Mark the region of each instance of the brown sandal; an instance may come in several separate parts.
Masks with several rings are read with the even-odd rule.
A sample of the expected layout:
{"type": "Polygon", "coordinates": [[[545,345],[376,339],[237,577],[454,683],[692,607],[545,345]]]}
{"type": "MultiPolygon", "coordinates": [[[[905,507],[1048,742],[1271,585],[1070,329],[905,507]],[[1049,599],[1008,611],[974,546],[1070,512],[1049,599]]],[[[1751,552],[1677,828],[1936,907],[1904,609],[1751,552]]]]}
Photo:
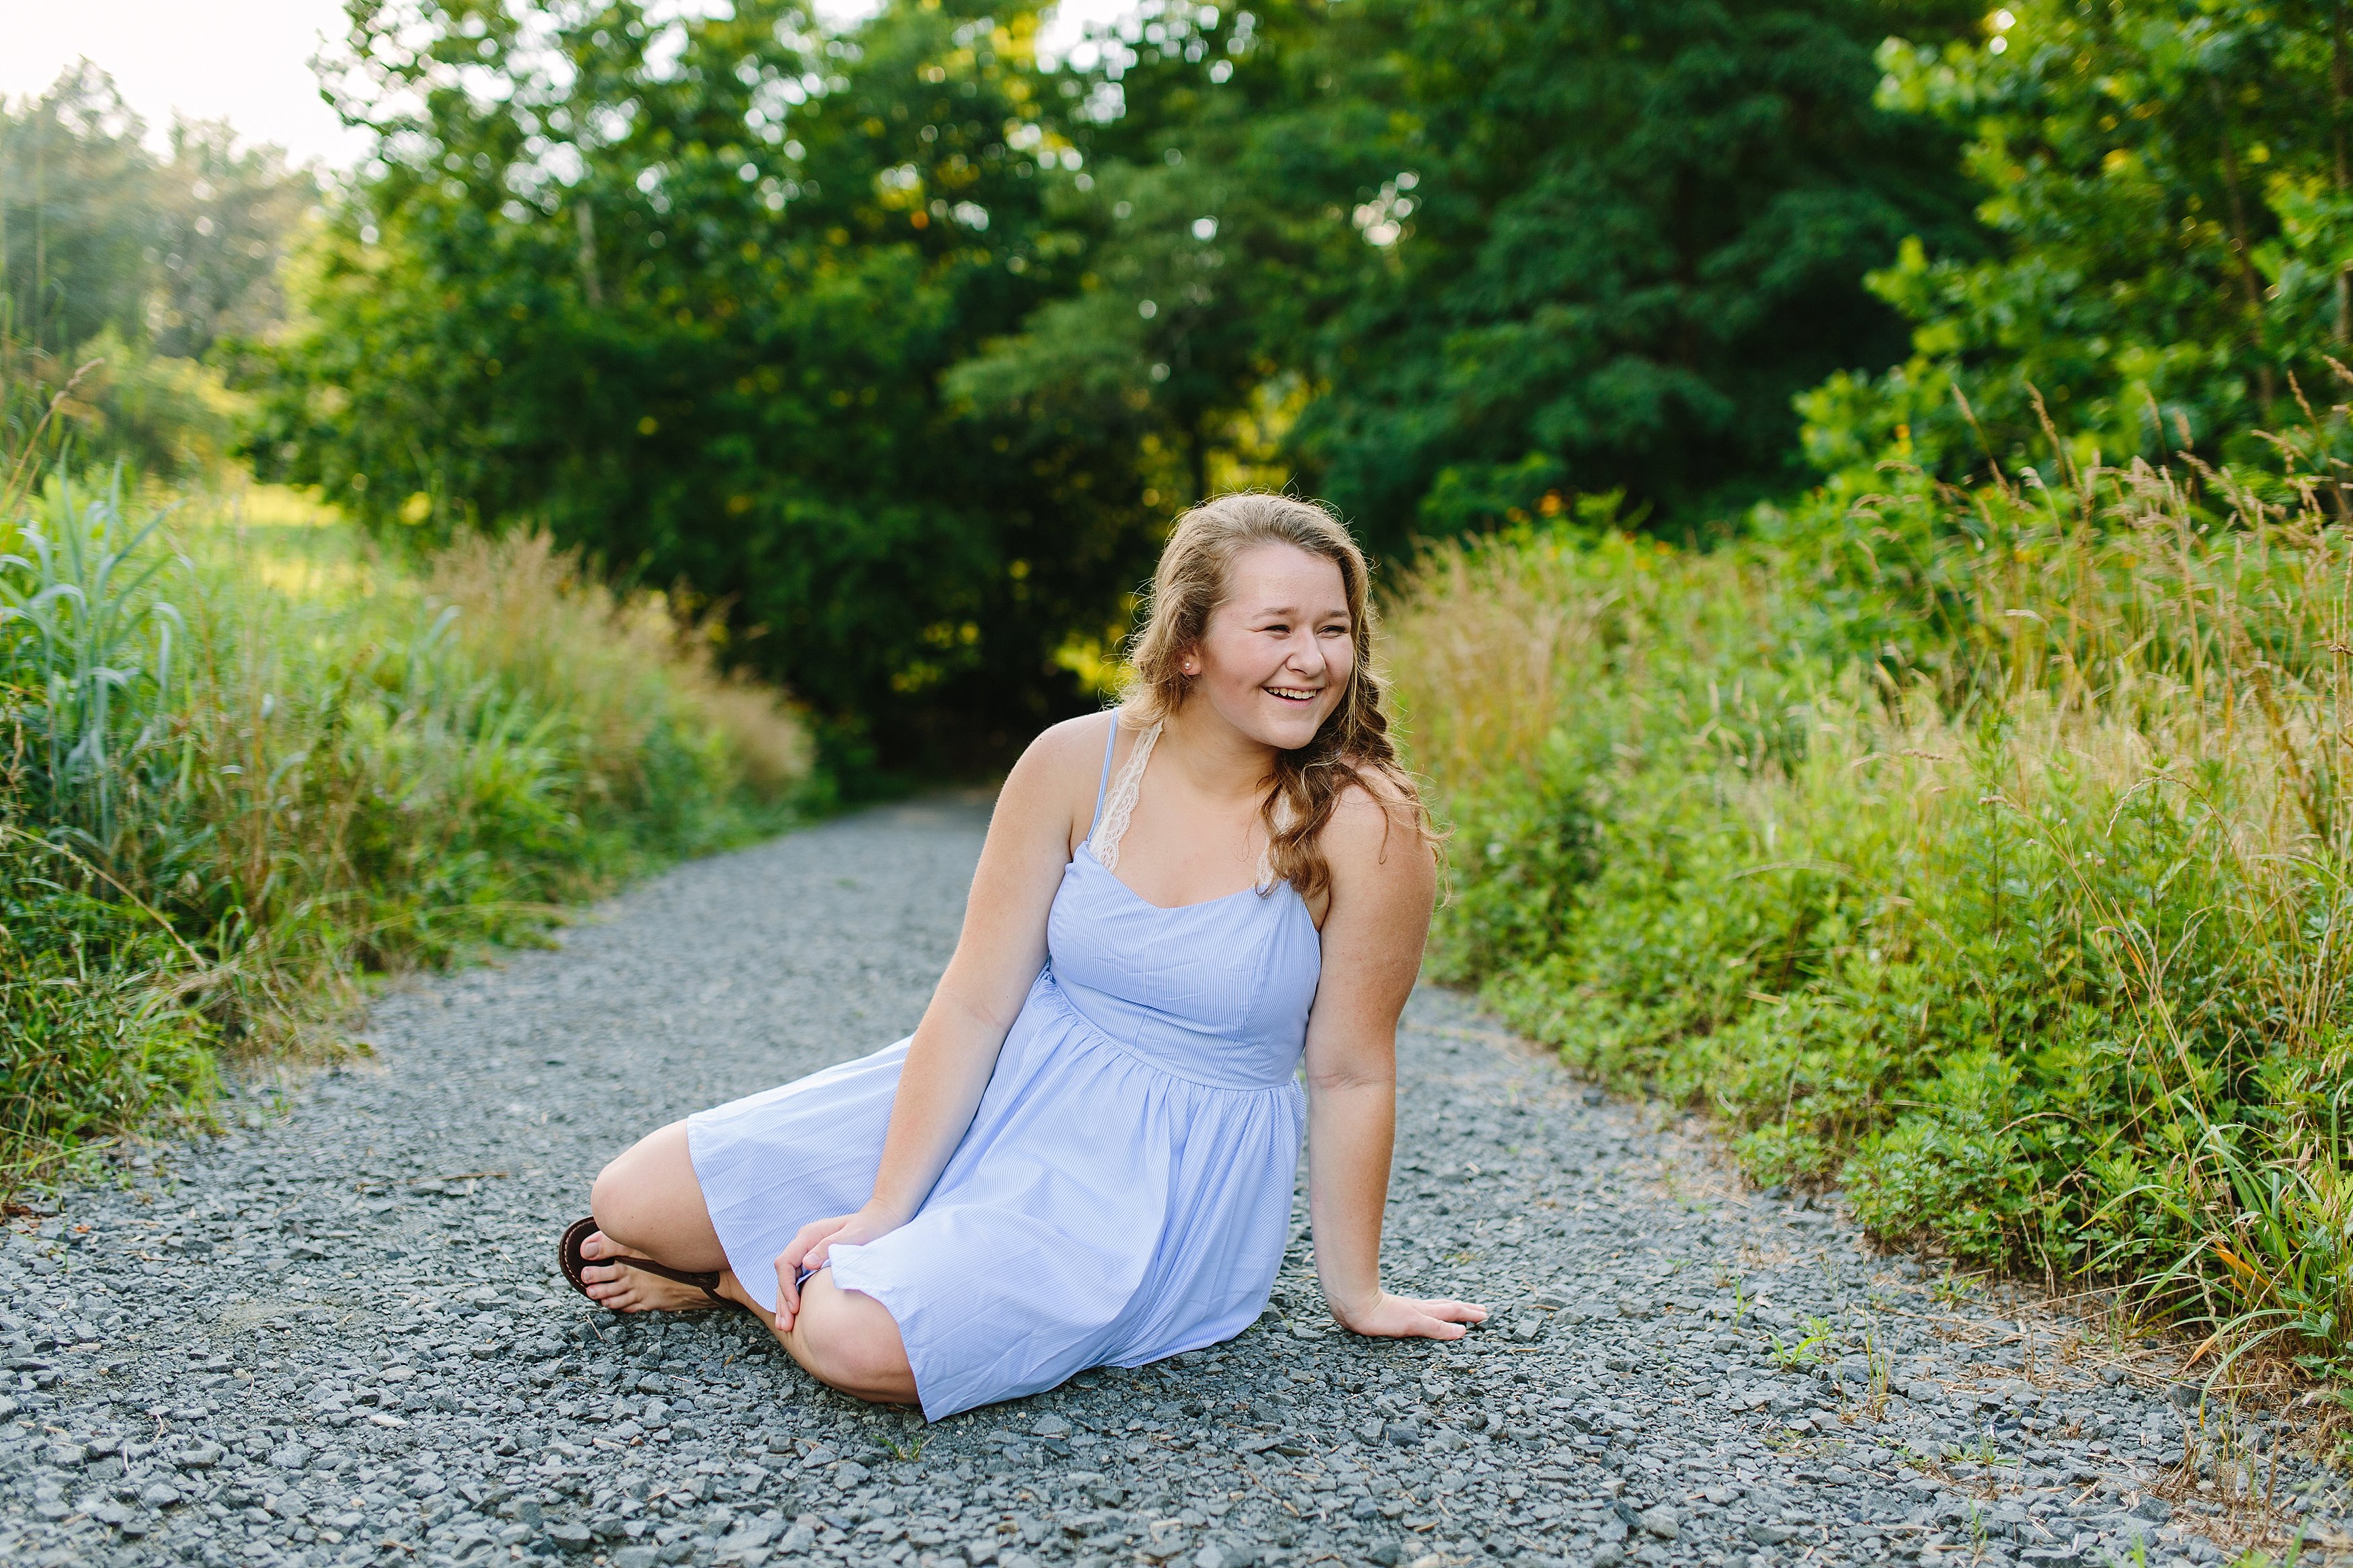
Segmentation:
{"type": "Polygon", "coordinates": [[[626,1266],[701,1289],[717,1306],[737,1309],[741,1304],[721,1295],[717,1289],[722,1275],[718,1272],[686,1271],[638,1258],[586,1258],[582,1249],[587,1237],[599,1228],[593,1215],[575,1221],[564,1235],[560,1246],[560,1261],[563,1273],[574,1289],[585,1296],[589,1293],[582,1271],[586,1266],[626,1266]]]}

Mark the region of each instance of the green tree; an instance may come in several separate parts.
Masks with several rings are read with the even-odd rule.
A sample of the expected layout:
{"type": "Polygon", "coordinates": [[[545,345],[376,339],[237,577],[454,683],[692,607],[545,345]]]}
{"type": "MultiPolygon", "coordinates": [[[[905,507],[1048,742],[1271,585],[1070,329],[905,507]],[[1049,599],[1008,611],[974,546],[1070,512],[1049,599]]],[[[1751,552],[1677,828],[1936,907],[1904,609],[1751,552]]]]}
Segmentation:
{"type": "MultiPolygon", "coordinates": [[[[2112,461],[2189,451],[2233,461],[2269,454],[2257,434],[2306,424],[2300,398],[2323,407],[2346,396],[2339,376],[2353,321],[2353,179],[2348,179],[2348,16],[2339,0],[2017,0],[1975,38],[1939,47],[1889,46],[1890,100],[1937,116],[1969,135],[1966,164],[1984,197],[1979,213],[1999,241],[1990,258],[1939,260],[1909,248],[1871,285],[1915,323],[1912,356],[1884,375],[1835,377],[1807,400],[1808,439],[1818,465],[1831,470],[1896,450],[1954,476],[1993,458],[2017,465],[2047,454],[2037,395],[2058,429],[2112,461]]],[[[2322,415],[2321,438],[2343,443],[2343,416],[2322,415]]]]}
{"type": "Polygon", "coordinates": [[[290,169],[278,148],[239,148],[225,123],[174,121],[164,157],[143,145],[144,130],[103,72],[82,61],[40,96],[0,110],[0,448],[23,441],[69,382],[74,394],[45,428],[50,437],[70,437],[80,456],[170,477],[216,468],[237,440],[237,406],[215,367],[198,364],[222,336],[261,336],[283,309],[277,280],[280,262],[318,193],[309,170],[290,169]]]}
{"type": "Polygon", "coordinates": [[[145,125],[124,106],[110,78],[85,61],[63,74],[47,93],[12,110],[0,104],[0,289],[6,296],[14,332],[36,348],[64,352],[111,327],[124,335],[142,335],[154,272],[151,251],[156,238],[156,212],[164,189],[156,161],[142,143],[145,125]]]}
{"type": "Polygon", "coordinates": [[[691,588],[728,607],[739,655],[786,681],[834,721],[837,742],[871,722],[886,756],[955,762],[1001,751],[1084,697],[1058,652],[1070,626],[1105,622],[1147,564],[1152,540],[1130,452],[1090,427],[965,412],[941,395],[944,373],[1054,292],[1060,257],[1046,239],[1043,189],[1065,153],[1037,115],[1028,17],[1001,21],[967,4],[898,5],[846,37],[821,33],[793,5],[746,0],[730,16],[656,23],[630,0],[514,13],[489,0],[427,5],[420,34],[405,9],[354,3],[343,108],[379,141],[300,277],[305,316],[280,356],[268,450],[284,473],[324,484],[378,524],[433,532],[533,516],[625,574],[691,588]]]}
{"type": "Polygon", "coordinates": [[[360,2],[342,79],[345,113],[379,141],[299,277],[306,315],[280,356],[267,450],[284,473],[324,484],[381,526],[434,531],[535,517],[628,574],[686,583],[728,606],[740,656],[795,686],[840,725],[992,750],[1089,697],[1077,676],[1115,639],[1162,521],[1183,503],[1235,482],[1293,483],[1334,496],[1386,554],[1419,533],[1487,525],[1562,489],[1621,490],[1681,523],[1790,481],[1794,394],[1840,366],[1877,366],[1902,351],[1902,321],[1858,282],[1908,234],[1958,247],[1969,237],[1947,133],[1871,100],[1888,13],[1867,0],[1624,0],[1598,9],[1551,0],[1278,0],[1246,10],[1161,0],[1063,63],[1034,59],[1032,12],[982,12],[978,0],[900,0],[839,35],[779,0],[740,4],[729,17],[655,24],[633,0],[581,0],[518,16],[491,0],[435,0],[420,11],[360,2]]]}
{"type": "Polygon", "coordinates": [[[280,148],[239,146],[227,122],[174,121],[162,158],[144,146],[145,123],[124,105],[111,78],[86,60],[67,70],[45,94],[0,111],[0,282],[16,333],[31,345],[61,353],[111,330],[127,342],[174,358],[201,359],[221,335],[259,335],[283,311],[277,271],[318,190],[309,170],[290,168],[280,148]]]}
{"type": "Polygon", "coordinates": [[[1556,0],[1280,0],[1239,13],[1176,2],[1152,8],[1083,70],[1068,135],[1088,152],[1097,208],[1092,281],[1113,299],[1056,302],[971,390],[1018,388],[1021,370],[1080,393],[1113,369],[1131,404],[1149,395],[1174,449],[1250,434],[1244,414],[1298,387],[1303,408],[1284,446],[1290,472],[1338,501],[1384,550],[1399,550],[1412,534],[1488,525],[1560,489],[1620,490],[1678,523],[1702,519],[1795,480],[1793,395],[1838,367],[1878,366],[1903,350],[1903,321],[1862,291],[1862,274],[1915,235],[1941,254],[1972,243],[1950,136],[1915,114],[1874,107],[1875,50],[1899,11],[1863,1],[1627,0],[1599,5],[1556,0]],[[1118,113],[1089,112],[1115,87],[1118,113]]]}
{"type": "Polygon", "coordinates": [[[153,349],[164,356],[204,361],[221,340],[249,341],[262,338],[285,316],[281,268],[320,192],[309,169],[290,166],[280,147],[238,145],[229,122],[174,120],[168,134],[168,153],[160,165],[152,265],[160,269],[149,310],[153,349]]]}
{"type": "Polygon", "coordinates": [[[1915,116],[1874,108],[1874,51],[1897,15],[1935,25],[1936,13],[1837,0],[1802,5],[1704,0],[1476,0],[1445,8],[1399,5],[1398,56],[1415,111],[1397,142],[1392,176],[1364,190],[1349,216],[1368,240],[1396,247],[1399,262],[1326,331],[1316,369],[1333,393],[1305,420],[1302,443],[1322,461],[1329,489],[1372,515],[1440,530],[1483,521],[1556,487],[1624,492],[1677,523],[1697,521],[1791,482],[1795,393],[1840,367],[1883,364],[1901,348],[1901,322],[1862,293],[1861,274],[1912,235],[1941,252],[1969,246],[1948,140],[1915,116]]]}
{"type": "MultiPolygon", "coordinates": [[[[1089,423],[1134,449],[1151,501],[1167,510],[1238,483],[1280,484],[1298,472],[1297,458],[1277,445],[1309,391],[1301,367],[1310,323],[1327,318],[1357,282],[1365,247],[1331,205],[1377,164],[1364,150],[1334,154],[1333,110],[1313,79],[1321,58],[1310,46],[1315,26],[1348,30],[1347,14],[1271,23],[1267,14],[1164,0],[1085,43],[1039,95],[1065,139],[1083,153],[1084,171],[1057,183],[1049,245],[1078,262],[1062,269],[1065,291],[952,375],[952,389],[977,405],[1026,418],[1089,423]],[[1319,143],[1302,158],[1293,132],[1319,143]]],[[[1377,133],[1356,127],[1356,140],[1377,145],[1377,133]]]]}

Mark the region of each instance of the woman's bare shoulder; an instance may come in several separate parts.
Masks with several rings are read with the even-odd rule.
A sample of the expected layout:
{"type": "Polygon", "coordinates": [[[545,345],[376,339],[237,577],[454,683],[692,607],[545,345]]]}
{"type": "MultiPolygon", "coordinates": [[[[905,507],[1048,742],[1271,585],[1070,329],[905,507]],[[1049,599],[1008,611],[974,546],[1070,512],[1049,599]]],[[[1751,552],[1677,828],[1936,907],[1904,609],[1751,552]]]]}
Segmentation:
{"type": "Polygon", "coordinates": [[[1413,882],[1435,877],[1434,857],[1422,827],[1421,806],[1408,784],[1384,769],[1359,764],[1356,780],[1342,787],[1322,837],[1322,847],[1336,878],[1401,879],[1413,882]]]}
{"type": "Polygon", "coordinates": [[[1029,744],[1016,767],[1029,767],[1059,776],[1076,771],[1083,773],[1091,784],[1101,765],[1109,725],[1117,714],[1098,712],[1062,721],[1039,732],[1029,744]]]}
{"type": "Polygon", "coordinates": [[[999,802],[1048,809],[1063,816],[1083,807],[1090,816],[1111,715],[1097,712],[1064,721],[1045,729],[1029,742],[1008,776],[999,802]]]}

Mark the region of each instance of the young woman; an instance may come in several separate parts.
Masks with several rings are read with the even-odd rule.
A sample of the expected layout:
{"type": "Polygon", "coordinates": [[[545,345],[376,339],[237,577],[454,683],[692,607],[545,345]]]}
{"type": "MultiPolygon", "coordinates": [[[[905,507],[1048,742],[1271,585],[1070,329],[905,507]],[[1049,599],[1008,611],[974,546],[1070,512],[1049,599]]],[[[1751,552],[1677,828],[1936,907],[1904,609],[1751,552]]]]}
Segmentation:
{"type": "Polygon", "coordinates": [[[1124,706],[1051,728],[1028,748],[998,796],[955,955],[913,1036],[882,1051],[661,1128],[607,1166],[563,1248],[566,1276],[605,1307],[633,1312],[733,1301],[761,1312],[793,1358],[821,1382],[871,1401],[918,1402],[929,1418],[1047,1389],[1095,1364],[1136,1365],[1234,1336],[1263,1310],[1283,1253],[1302,1132],[1310,1131],[1310,1199],[1317,1268],[1334,1317],[1362,1335],[1457,1338],[1486,1314],[1480,1305],[1388,1294],[1377,1258],[1393,1134],[1395,1028],[1421,959],[1436,883],[1435,844],[1413,786],[1395,763],[1374,671],[1366,564],[1345,529],[1315,504],[1268,494],[1212,500],[1181,518],[1160,561],[1124,706]]]}

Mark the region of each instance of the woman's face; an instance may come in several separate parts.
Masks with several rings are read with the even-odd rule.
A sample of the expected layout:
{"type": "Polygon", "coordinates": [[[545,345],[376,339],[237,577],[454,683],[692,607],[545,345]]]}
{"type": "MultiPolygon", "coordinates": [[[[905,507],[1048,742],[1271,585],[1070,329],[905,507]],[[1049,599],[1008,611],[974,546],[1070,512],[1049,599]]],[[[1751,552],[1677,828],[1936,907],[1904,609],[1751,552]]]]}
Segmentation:
{"type": "Polygon", "coordinates": [[[1352,673],[1355,653],[1346,596],[1338,563],[1288,544],[1257,545],[1234,557],[1225,600],[1212,612],[1200,644],[1183,657],[1187,672],[1194,677],[1191,692],[1238,731],[1264,745],[1287,752],[1308,744],[1339,701],[1352,673]]]}

